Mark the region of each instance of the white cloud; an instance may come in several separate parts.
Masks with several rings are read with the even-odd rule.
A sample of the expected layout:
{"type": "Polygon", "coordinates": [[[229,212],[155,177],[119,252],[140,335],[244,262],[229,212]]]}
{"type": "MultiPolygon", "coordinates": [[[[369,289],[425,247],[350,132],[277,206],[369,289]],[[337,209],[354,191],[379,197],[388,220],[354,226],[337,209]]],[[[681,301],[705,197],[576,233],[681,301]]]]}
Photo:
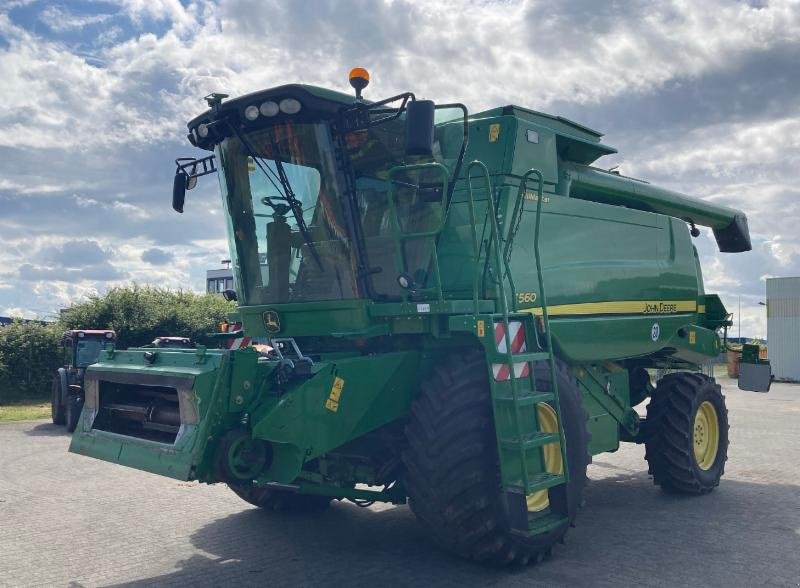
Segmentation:
{"type": "Polygon", "coordinates": [[[114,15],[108,14],[78,15],[59,5],[49,5],[39,15],[39,19],[53,31],[58,32],[62,32],[77,29],[81,29],[89,25],[93,25],[103,23],[110,19],[114,15]]]}
{"type": "MultiPolygon", "coordinates": [[[[590,0],[483,2],[466,5],[455,0],[349,0],[312,2],[176,0],[119,0],[120,13],[113,18],[52,5],[40,15],[55,31],[99,30],[90,59],[70,46],[14,23],[11,11],[20,1],[0,6],[0,80],[0,151],[0,231],[4,232],[0,263],[18,269],[43,243],[62,243],[80,229],[94,235],[101,247],[114,252],[113,265],[142,283],[187,284],[202,289],[202,272],[227,256],[217,201],[199,188],[192,196],[194,208],[179,220],[165,221],[171,163],[161,151],[185,148],[185,121],[206,108],[201,97],[215,90],[237,95],[287,82],[311,83],[347,91],[346,72],[357,64],[370,69],[373,81],[366,94],[375,99],[408,90],[438,101],[464,101],[472,111],[512,103],[539,109],[566,104],[579,111],[635,95],[657,110],[661,91],[724,72],[735,72],[747,59],[783,47],[800,47],[800,10],[796,1],[776,0],[762,7],[726,0],[598,3],[590,0]],[[157,246],[175,253],[174,267],[154,266],[141,260],[142,251],[157,246]],[[186,226],[206,222],[197,234],[186,226]],[[15,236],[35,232],[24,244],[15,236]],[[24,207],[26,216],[11,216],[24,207]]],[[[749,217],[756,251],[726,257],[716,254],[707,235],[699,240],[708,290],[719,289],[727,298],[741,289],[756,297],[763,274],[800,273],[800,240],[796,229],[800,208],[793,170],[800,169],[800,106],[791,98],[776,96],[775,112],[695,123],[692,131],[654,136],[649,128],[637,128],[638,148],[620,153],[624,173],[642,176],[667,186],[744,209],[749,217]]],[[[47,305],[103,288],[114,281],[88,280],[74,284],[38,284],[32,305],[47,305]]],[[[22,308],[18,298],[11,304],[4,289],[0,303],[22,308]]]]}

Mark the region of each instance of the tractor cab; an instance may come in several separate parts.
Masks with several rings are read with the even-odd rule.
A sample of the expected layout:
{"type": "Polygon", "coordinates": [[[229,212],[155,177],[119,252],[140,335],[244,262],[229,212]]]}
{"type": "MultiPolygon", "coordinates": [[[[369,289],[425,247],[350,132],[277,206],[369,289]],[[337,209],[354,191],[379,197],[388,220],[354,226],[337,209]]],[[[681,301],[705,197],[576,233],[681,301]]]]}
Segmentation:
{"type": "Polygon", "coordinates": [[[116,333],[112,330],[84,330],[73,329],[65,331],[62,337],[61,344],[64,351],[64,365],[58,368],[52,384],[51,411],[53,423],[61,425],[66,424],[68,432],[74,431],[84,400],[84,377],[86,369],[100,359],[100,353],[114,344],[116,340],[116,333]]]}
{"type": "Polygon", "coordinates": [[[64,350],[64,364],[70,369],[80,373],[87,367],[98,360],[101,352],[116,341],[116,333],[112,330],[66,330],[60,342],[64,350]]]}

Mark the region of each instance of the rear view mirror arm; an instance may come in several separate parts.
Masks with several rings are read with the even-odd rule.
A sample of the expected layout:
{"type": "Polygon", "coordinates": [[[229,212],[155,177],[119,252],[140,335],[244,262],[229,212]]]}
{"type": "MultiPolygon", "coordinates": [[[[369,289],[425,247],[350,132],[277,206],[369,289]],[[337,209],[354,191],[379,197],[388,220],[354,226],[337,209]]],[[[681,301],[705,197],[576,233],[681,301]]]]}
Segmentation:
{"type": "Polygon", "coordinates": [[[173,186],[172,207],[176,211],[182,214],[185,200],[185,192],[195,187],[197,182],[197,178],[217,171],[214,154],[200,159],[194,158],[179,158],[175,160],[176,166],[176,170],[173,186]]]}
{"type": "Polygon", "coordinates": [[[178,158],[175,160],[176,166],[176,173],[180,171],[184,172],[189,179],[199,177],[217,172],[215,157],[213,154],[200,159],[192,158],[178,158]]]}

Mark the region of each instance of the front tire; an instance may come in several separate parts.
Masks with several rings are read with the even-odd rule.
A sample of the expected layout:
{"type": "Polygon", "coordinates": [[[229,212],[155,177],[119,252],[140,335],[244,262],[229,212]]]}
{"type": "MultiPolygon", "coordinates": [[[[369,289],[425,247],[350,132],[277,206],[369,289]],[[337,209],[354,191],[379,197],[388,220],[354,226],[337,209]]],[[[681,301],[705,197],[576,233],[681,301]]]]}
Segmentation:
{"type": "MultiPolygon", "coordinates": [[[[586,469],[590,459],[587,452],[588,444],[587,417],[575,378],[564,363],[558,363],[557,377],[562,420],[567,443],[569,478],[567,489],[568,521],[551,530],[534,536],[523,536],[512,532],[502,490],[487,367],[482,352],[452,356],[428,378],[413,405],[406,431],[409,447],[402,455],[407,470],[405,481],[412,511],[438,542],[447,549],[464,558],[495,564],[527,563],[540,560],[550,553],[552,546],[563,539],[580,506],[582,492],[586,484],[586,469]]],[[[550,371],[547,362],[537,362],[534,366],[538,390],[552,389],[550,371]]]]}
{"type": "Polygon", "coordinates": [[[67,397],[65,412],[65,417],[67,432],[73,433],[77,427],[78,422],[83,406],[83,399],[81,396],[71,395],[67,397]]]}
{"type": "Polygon", "coordinates": [[[646,458],[654,483],[669,492],[691,494],[706,494],[719,485],[727,458],[729,424],[725,400],[720,387],[713,379],[701,374],[688,372],[677,372],[665,376],[659,381],[648,406],[645,427],[646,458]]]}
{"type": "Polygon", "coordinates": [[[51,416],[53,424],[60,425],[65,425],[65,408],[61,401],[61,382],[60,377],[56,376],[53,380],[51,390],[51,416]]]}

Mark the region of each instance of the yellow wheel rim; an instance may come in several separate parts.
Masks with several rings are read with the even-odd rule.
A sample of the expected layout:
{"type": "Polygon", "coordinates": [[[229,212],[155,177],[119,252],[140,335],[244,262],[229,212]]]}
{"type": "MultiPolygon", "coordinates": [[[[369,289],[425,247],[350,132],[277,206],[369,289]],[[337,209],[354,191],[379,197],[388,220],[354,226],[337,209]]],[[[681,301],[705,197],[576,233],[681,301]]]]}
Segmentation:
{"type": "Polygon", "coordinates": [[[719,422],[717,413],[713,405],[708,401],[704,401],[698,408],[694,419],[693,436],[694,455],[697,465],[703,470],[709,470],[714,463],[718,452],[719,442],[719,422]]]}
{"type": "MultiPolygon", "coordinates": [[[[545,469],[548,473],[559,474],[563,473],[563,462],[561,454],[560,443],[551,443],[543,447],[544,461],[545,469]]],[[[558,420],[554,409],[549,405],[545,403],[539,403],[537,406],[537,413],[539,425],[539,430],[544,433],[554,433],[558,432],[558,420]]],[[[529,512],[539,512],[545,509],[549,506],[549,498],[547,489],[528,494],[526,498],[527,508],[529,512]]]]}

